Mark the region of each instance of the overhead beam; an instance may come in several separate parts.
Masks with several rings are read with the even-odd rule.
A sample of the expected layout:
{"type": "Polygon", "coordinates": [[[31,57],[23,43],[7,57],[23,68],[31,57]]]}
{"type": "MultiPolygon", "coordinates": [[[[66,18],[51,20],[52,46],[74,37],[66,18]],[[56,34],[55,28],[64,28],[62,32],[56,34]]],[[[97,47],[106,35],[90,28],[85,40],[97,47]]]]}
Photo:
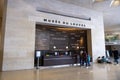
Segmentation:
{"type": "Polygon", "coordinates": [[[68,17],[79,19],[91,21],[91,17],[81,16],[82,17],[77,16],[69,15],[64,14],[51,11],[43,10],[37,9],[37,11],[47,13],[57,15],[68,17]]]}

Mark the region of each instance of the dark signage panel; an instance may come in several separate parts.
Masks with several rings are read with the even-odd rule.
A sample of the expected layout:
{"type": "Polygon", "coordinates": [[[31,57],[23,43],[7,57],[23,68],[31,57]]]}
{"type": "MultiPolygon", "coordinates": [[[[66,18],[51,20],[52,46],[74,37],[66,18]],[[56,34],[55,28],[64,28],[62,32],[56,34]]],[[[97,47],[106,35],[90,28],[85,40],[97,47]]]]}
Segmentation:
{"type": "MultiPolygon", "coordinates": [[[[80,51],[78,51],[82,48],[83,50],[83,48],[87,50],[87,34],[86,30],[81,30],[78,28],[68,28],[62,27],[50,26],[40,25],[36,25],[36,29],[35,46],[35,55],[37,51],[40,51],[41,55],[39,61],[41,66],[48,66],[55,65],[72,64],[77,63],[77,56],[75,55],[79,54],[80,51]]],[[[37,62],[37,59],[35,56],[35,66],[37,62]]]]}
{"type": "Polygon", "coordinates": [[[71,30],[67,29],[69,30],[65,29],[61,29],[61,30],[55,27],[50,27],[50,26],[48,27],[40,25],[39,24],[36,28],[36,47],[35,45],[36,50],[45,50],[60,51],[66,51],[67,49],[71,50],[75,50],[81,47],[85,47],[85,49],[87,45],[86,36],[86,31],[78,29],[74,30],[73,28],[73,30],[69,29],[71,30]]]}

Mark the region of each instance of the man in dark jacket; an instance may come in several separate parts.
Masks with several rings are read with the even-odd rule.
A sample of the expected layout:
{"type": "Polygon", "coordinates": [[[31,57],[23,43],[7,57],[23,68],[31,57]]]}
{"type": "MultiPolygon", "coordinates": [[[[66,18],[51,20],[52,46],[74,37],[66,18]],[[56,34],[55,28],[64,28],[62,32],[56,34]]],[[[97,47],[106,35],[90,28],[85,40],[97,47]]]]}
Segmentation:
{"type": "Polygon", "coordinates": [[[115,61],[118,65],[119,54],[117,49],[115,47],[113,51],[114,63],[115,61]]]}

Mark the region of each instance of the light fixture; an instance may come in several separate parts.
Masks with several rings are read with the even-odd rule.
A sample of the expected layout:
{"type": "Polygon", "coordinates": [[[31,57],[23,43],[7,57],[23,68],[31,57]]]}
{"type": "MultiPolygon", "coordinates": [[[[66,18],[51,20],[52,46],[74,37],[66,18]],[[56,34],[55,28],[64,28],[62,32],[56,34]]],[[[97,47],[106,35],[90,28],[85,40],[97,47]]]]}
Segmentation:
{"type": "Polygon", "coordinates": [[[77,46],[77,49],[79,49],[79,46],[77,46]]]}
{"type": "Polygon", "coordinates": [[[77,28],[56,28],[59,30],[65,31],[69,31],[78,30],[77,28]]]}
{"type": "Polygon", "coordinates": [[[112,0],[110,6],[119,6],[120,4],[120,0],[112,0]]]}
{"type": "Polygon", "coordinates": [[[68,46],[66,46],[66,49],[68,49],[68,46]]]}
{"type": "Polygon", "coordinates": [[[69,15],[64,13],[63,15],[63,12],[57,11],[55,11],[51,9],[43,8],[38,7],[37,6],[36,11],[50,14],[57,15],[65,17],[69,17],[79,19],[91,21],[91,17],[84,15],[79,16],[81,15],[74,15],[69,13],[69,15]]]}
{"type": "Polygon", "coordinates": [[[53,46],[54,49],[56,49],[56,46],[53,46]]]}
{"type": "Polygon", "coordinates": [[[110,7],[114,6],[112,7],[119,6],[120,6],[120,0],[92,0],[94,3],[97,2],[110,1],[112,1],[110,3],[110,7]]]}
{"type": "Polygon", "coordinates": [[[93,2],[101,2],[106,0],[93,0],[93,2]]]}

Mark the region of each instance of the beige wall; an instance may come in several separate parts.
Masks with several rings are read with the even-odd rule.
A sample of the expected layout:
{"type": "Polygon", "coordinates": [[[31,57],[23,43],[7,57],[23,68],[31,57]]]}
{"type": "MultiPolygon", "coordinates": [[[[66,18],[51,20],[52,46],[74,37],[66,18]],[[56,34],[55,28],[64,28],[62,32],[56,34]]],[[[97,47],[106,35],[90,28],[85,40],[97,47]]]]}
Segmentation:
{"type": "Polygon", "coordinates": [[[28,18],[29,15],[33,13],[30,11],[33,11],[31,7],[27,4],[21,2],[21,0],[8,0],[7,11],[6,21],[5,32],[4,48],[3,63],[3,71],[10,70],[17,70],[26,69],[30,69],[34,68],[34,52],[35,36],[35,22],[29,21],[28,18]]]}
{"type": "Polygon", "coordinates": [[[2,28],[1,30],[2,26],[2,20],[0,20],[0,71],[2,68],[2,30],[1,32],[2,28]]]}
{"type": "Polygon", "coordinates": [[[72,15],[82,16],[83,15],[90,16],[92,19],[93,20],[89,22],[80,20],[74,20],[71,18],[62,17],[60,18],[61,20],[79,21],[83,23],[88,25],[88,27],[91,27],[91,37],[92,43],[91,41],[92,48],[91,52],[93,57],[93,61],[95,61],[98,56],[100,56],[104,55],[105,50],[104,39],[104,31],[102,14],[98,12],[93,11],[76,6],[68,4],[63,3],[55,0],[38,0],[40,1],[35,4],[35,1],[33,0],[8,0],[7,10],[5,34],[4,46],[3,65],[3,71],[12,70],[30,69],[34,68],[34,57],[35,39],[35,26],[36,22],[41,22],[41,18],[48,17],[46,18],[51,18],[56,19],[60,16],[56,16],[47,14],[43,14],[35,11],[37,7],[38,8],[39,6],[39,9],[47,9],[51,11],[51,10],[55,12],[59,12],[63,14],[72,15]]]}
{"type": "Polygon", "coordinates": [[[62,21],[67,21],[76,22],[83,23],[87,25],[87,27],[91,29],[91,49],[93,49],[89,52],[93,51],[92,52],[93,61],[95,62],[97,57],[100,56],[104,56],[105,54],[105,46],[104,31],[103,16],[104,15],[100,12],[93,11],[85,8],[79,7],[74,5],[66,4],[68,3],[63,3],[58,1],[52,0],[51,1],[47,0],[41,0],[40,3],[37,4],[40,4],[36,7],[41,10],[43,10],[44,9],[48,11],[52,11],[56,13],[61,13],[66,15],[70,15],[79,16],[79,17],[83,16],[83,15],[87,17],[91,17],[91,21],[87,21],[75,19],[66,17],[62,17],[50,14],[46,14],[39,12],[35,13],[37,14],[32,17],[36,17],[33,19],[38,22],[42,22],[41,18],[42,19],[43,18],[54,19],[58,19],[62,21]],[[47,6],[46,4],[47,1],[47,6]],[[61,5],[63,6],[58,6],[61,5]]]}
{"type": "Polygon", "coordinates": [[[91,29],[87,30],[87,45],[88,51],[91,57],[93,57],[92,54],[92,43],[91,34],[91,30],[89,30],[91,29]]]}
{"type": "Polygon", "coordinates": [[[2,68],[2,5],[0,0],[0,71],[2,68]]]}
{"type": "Polygon", "coordinates": [[[3,54],[4,40],[4,33],[5,23],[6,9],[7,4],[6,6],[7,1],[5,0],[0,0],[0,71],[2,71],[3,59],[3,54]]]}

